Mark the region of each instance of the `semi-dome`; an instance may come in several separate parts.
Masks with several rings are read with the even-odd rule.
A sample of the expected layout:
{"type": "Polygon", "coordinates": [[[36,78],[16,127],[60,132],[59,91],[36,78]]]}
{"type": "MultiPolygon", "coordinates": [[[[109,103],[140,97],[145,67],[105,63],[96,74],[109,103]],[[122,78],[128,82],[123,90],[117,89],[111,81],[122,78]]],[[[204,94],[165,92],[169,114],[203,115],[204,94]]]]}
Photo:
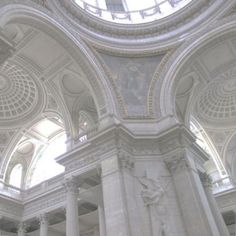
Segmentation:
{"type": "Polygon", "coordinates": [[[236,72],[234,68],[233,68],[214,79],[203,91],[199,98],[197,102],[197,115],[202,122],[209,123],[210,120],[212,124],[217,125],[221,127],[225,127],[235,125],[236,117],[236,83],[235,78],[236,72]]]}
{"type": "Polygon", "coordinates": [[[27,118],[31,120],[33,116],[34,118],[40,112],[42,108],[43,102],[42,89],[40,92],[40,84],[22,67],[14,63],[6,62],[0,68],[0,124],[11,126],[19,126],[23,122],[27,122],[27,118]]]}

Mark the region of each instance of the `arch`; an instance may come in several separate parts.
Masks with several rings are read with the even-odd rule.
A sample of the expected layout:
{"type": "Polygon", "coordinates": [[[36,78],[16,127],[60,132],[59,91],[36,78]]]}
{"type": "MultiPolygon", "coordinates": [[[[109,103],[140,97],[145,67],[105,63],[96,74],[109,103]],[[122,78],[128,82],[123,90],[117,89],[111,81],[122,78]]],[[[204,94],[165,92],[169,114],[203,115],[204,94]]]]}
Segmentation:
{"type": "Polygon", "coordinates": [[[23,165],[19,163],[15,164],[10,173],[9,180],[9,184],[19,188],[21,188],[23,176],[23,165]]]}
{"type": "MultiPolygon", "coordinates": [[[[118,110],[110,89],[108,80],[103,72],[103,70],[95,57],[91,51],[81,39],[78,35],[71,33],[74,30],[67,30],[68,26],[63,21],[59,19],[47,10],[39,6],[36,8],[36,3],[32,6],[25,4],[25,5],[17,3],[11,5],[5,2],[0,4],[1,5],[0,14],[0,27],[2,28],[10,24],[24,24],[34,28],[48,35],[57,41],[71,57],[84,71],[87,76],[88,83],[90,86],[90,90],[97,107],[99,119],[100,119],[111,114],[118,114],[118,110]]],[[[8,149],[0,167],[0,172],[4,175],[7,166],[9,162],[9,158],[15,145],[17,144],[21,137],[21,134],[19,133],[8,149]]],[[[73,128],[71,121],[64,106],[61,106],[62,116],[68,133],[70,133],[73,128]]]]}
{"type": "Polygon", "coordinates": [[[26,188],[31,187],[38,184],[63,172],[64,172],[65,168],[56,162],[55,159],[58,156],[62,154],[66,151],[66,145],[65,141],[66,139],[66,135],[65,133],[61,133],[53,137],[50,141],[49,145],[46,146],[40,149],[38,153],[34,156],[31,162],[27,171],[25,181],[25,186],[26,188]]]}
{"type": "Polygon", "coordinates": [[[227,151],[230,143],[235,136],[236,138],[236,130],[233,130],[235,131],[231,133],[225,142],[223,147],[222,154],[223,163],[226,165],[227,163],[227,151]]]}
{"type": "Polygon", "coordinates": [[[22,187],[24,183],[25,178],[27,169],[27,164],[25,160],[17,158],[11,166],[9,166],[9,168],[5,174],[4,181],[7,183],[12,184],[10,183],[12,172],[17,165],[20,165],[22,167],[21,172],[21,179],[19,185],[20,186],[17,186],[13,184],[13,186],[17,187],[22,188],[22,187]]]}
{"type": "MultiPolygon", "coordinates": [[[[7,174],[9,170],[8,169],[11,162],[13,156],[18,147],[20,141],[24,135],[27,130],[28,130],[41,121],[46,118],[48,119],[55,118],[62,119],[64,128],[66,130],[65,124],[62,115],[54,111],[45,111],[39,116],[32,120],[27,126],[23,127],[9,145],[9,146],[6,151],[0,166],[0,172],[5,180],[8,181],[8,177],[9,177],[7,174]]],[[[26,165],[22,165],[24,166],[24,169],[26,169],[26,165]]],[[[20,145],[24,143],[24,142],[20,144],[20,145]]]]}
{"type": "Polygon", "coordinates": [[[68,26],[61,20],[57,18],[43,8],[37,9],[33,7],[28,5],[14,4],[6,5],[0,9],[0,27],[10,24],[19,23],[27,25],[39,30],[45,33],[56,40],[69,54],[73,58],[76,63],[78,63],[88,76],[87,75],[91,89],[92,94],[95,99],[96,105],[98,109],[98,113],[100,118],[108,114],[116,114],[117,112],[115,105],[114,99],[109,88],[105,74],[102,69],[98,64],[96,59],[91,51],[79,37],[78,35],[72,33],[67,30],[68,26]]]}
{"type": "MultiPolygon", "coordinates": [[[[230,146],[232,147],[232,144],[235,143],[236,133],[235,129],[234,132],[231,133],[225,142],[223,148],[222,152],[222,156],[223,162],[226,167],[227,168],[229,173],[231,177],[234,182],[236,181],[236,162],[234,158],[235,157],[227,154],[229,154],[230,146]]],[[[232,155],[232,152],[231,153],[232,155]]]]}
{"type": "Polygon", "coordinates": [[[207,45],[208,43],[218,39],[223,36],[236,32],[235,28],[236,24],[236,17],[232,16],[221,21],[216,24],[210,26],[205,29],[191,39],[186,42],[175,51],[169,59],[165,65],[160,73],[160,77],[156,84],[154,89],[155,91],[153,96],[155,97],[154,102],[155,100],[154,107],[160,110],[160,116],[165,117],[169,115],[176,115],[175,100],[175,95],[178,83],[181,79],[179,75],[183,67],[194,54],[203,47],[207,45]]]}

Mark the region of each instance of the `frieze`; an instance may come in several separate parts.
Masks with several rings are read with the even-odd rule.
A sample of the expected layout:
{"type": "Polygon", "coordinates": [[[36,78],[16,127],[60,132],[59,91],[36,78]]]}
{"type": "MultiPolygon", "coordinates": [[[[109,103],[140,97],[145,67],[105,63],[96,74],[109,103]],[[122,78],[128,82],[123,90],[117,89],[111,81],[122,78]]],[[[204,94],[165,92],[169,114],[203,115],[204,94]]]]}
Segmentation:
{"type": "Polygon", "coordinates": [[[0,204],[0,214],[3,215],[5,214],[10,215],[13,217],[21,217],[23,212],[23,205],[12,203],[14,202],[10,201],[8,202],[4,202],[0,204]]]}
{"type": "Polygon", "coordinates": [[[66,199],[66,194],[64,190],[62,188],[57,191],[53,193],[47,195],[43,197],[37,199],[28,203],[25,203],[24,208],[24,217],[27,217],[31,215],[35,214],[40,211],[46,210],[48,208],[53,208],[53,207],[58,205],[59,204],[63,205],[66,199]]]}
{"type": "Polygon", "coordinates": [[[48,220],[48,214],[46,213],[41,213],[41,215],[40,213],[38,217],[37,217],[39,221],[40,225],[47,225],[48,223],[49,218],[48,220]]]}

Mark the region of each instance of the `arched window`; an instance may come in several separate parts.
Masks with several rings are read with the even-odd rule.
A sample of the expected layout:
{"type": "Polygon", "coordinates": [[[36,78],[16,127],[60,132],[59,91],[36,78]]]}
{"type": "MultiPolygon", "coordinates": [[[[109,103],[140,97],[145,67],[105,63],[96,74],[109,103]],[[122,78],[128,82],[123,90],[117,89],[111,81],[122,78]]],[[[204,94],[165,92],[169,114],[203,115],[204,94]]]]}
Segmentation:
{"type": "Polygon", "coordinates": [[[64,172],[64,167],[56,162],[55,158],[62,154],[66,152],[66,137],[65,133],[62,134],[54,138],[52,142],[37,155],[36,160],[33,166],[32,173],[31,177],[29,181],[29,187],[31,187],[43,181],[53,177],[63,172],[64,172]]]}
{"type": "Polygon", "coordinates": [[[23,168],[22,164],[16,164],[13,168],[10,175],[9,184],[19,188],[21,187],[22,177],[23,172],[23,168]]]}

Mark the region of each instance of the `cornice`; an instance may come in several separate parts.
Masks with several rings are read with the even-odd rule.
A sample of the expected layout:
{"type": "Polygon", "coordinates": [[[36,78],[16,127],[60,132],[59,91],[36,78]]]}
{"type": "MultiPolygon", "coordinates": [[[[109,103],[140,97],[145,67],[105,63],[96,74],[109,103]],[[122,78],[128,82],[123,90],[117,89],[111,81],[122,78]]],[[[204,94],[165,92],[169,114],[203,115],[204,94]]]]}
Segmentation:
{"type": "Polygon", "coordinates": [[[231,8],[235,1],[230,0],[226,2],[221,0],[214,1],[212,0],[204,0],[194,1],[176,13],[160,20],[149,23],[133,25],[123,25],[105,21],[97,18],[87,13],[78,7],[76,7],[72,0],[52,0],[50,3],[51,8],[57,16],[64,19],[71,28],[75,31],[90,45],[99,49],[107,49],[113,51],[126,51],[130,53],[139,52],[145,53],[156,50],[168,49],[174,45],[179,43],[208,25],[214,20],[224,15],[226,11],[231,8]]]}

